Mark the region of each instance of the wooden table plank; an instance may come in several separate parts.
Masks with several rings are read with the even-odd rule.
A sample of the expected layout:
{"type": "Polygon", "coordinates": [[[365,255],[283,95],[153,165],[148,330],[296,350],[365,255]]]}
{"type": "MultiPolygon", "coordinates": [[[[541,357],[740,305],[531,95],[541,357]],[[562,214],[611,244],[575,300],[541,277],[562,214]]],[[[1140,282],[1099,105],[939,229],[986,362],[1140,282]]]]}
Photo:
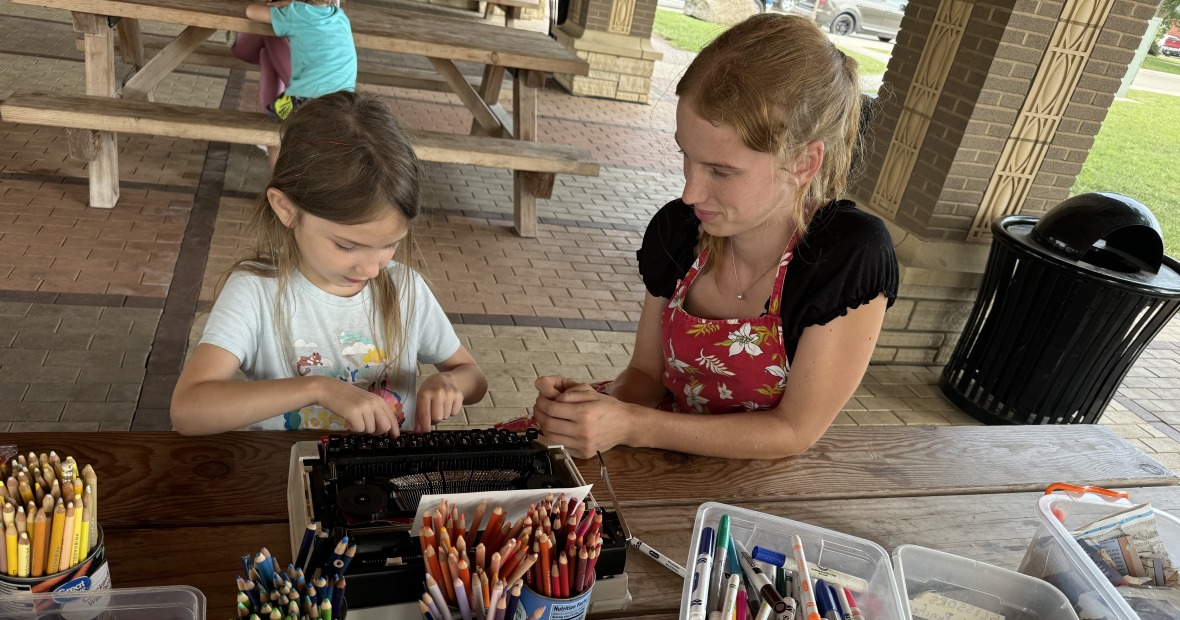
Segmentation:
{"type": "Polygon", "coordinates": [[[115,529],[105,532],[105,541],[113,588],[123,588],[176,585],[189,585],[201,590],[206,598],[207,612],[205,617],[217,620],[235,618],[236,592],[235,577],[242,574],[240,556],[256,552],[266,546],[284,565],[291,562],[287,524],[266,524],[259,525],[151,528],[147,529],[115,529]]]}
{"type": "Polygon", "coordinates": [[[201,437],[187,437],[171,432],[5,433],[4,443],[15,443],[22,453],[55,451],[63,457],[71,455],[82,465],[93,464],[99,479],[99,524],[108,529],[150,525],[165,526],[267,523],[288,523],[286,498],[290,445],[299,440],[318,440],[322,432],[266,432],[252,431],[201,437]]]}
{"type": "MultiPolygon", "coordinates": [[[[996,494],[786,502],[756,502],[735,504],[745,508],[833,530],[875,542],[889,552],[901,544],[914,544],[937,549],[1013,570],[1017,569],[1038,526],[1036,501],[1044,493],[1002,493],[996,494]]],[[[679,563],[689,566],[689,544],[697,506],[625,508],[624,515],[634,535],[679,563]]],[[[625,611],[630,614],[672,614],[678,611],[682,580],[661,565],[631,549],[626,564],[633,604],[625,611]]],[[[1127,488],[1133,502],[1146,503],[1175,515],[1180,515],[1180,487],[1155,487],[1151,488],[1127,488]]]]}
{"type": "MultiPolygon", "coordinates": [[[[705,501],[753,501],[770,498],[825,499],[998,492],[1040,491],[1053,482],[1064,481],[1101,486],[1150,486],[1178,484],[1177,476],[1107,428],[1094,425],[1041,426],[832,427],[812,449],[799,456],[778,460],[727,460],[656,450],[617,448],[604,454],[613,486],[623,506],[695,505],[705,501]]],[[[603,502],[609,499],[601,488],[597,459],[579,461],[579,469],[603,502]]]]}
{"type": "MultiPolygon", "coordinates": [[[[542,33],[447,18],[406,9],[351,4],[346,10],[352,24],[354,39],[359,48],[372,49],[558,73],[589,75],[589,63],[542,33]]],[[[268,35],[274,35],[269,25],[246,19],[242,0],[13,0],[17,3],[81,12],[268,35]]]]}

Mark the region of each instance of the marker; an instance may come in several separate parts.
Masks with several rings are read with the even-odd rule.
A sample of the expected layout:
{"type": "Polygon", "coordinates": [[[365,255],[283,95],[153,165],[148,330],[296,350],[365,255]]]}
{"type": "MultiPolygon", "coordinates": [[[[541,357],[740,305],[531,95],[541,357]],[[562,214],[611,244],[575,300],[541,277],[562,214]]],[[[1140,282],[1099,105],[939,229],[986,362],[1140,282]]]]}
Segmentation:
{"type": "Polygon", "coordinates": [[[757,590],[762,601],[771,605],[779,620],[786,620],[794,616],[793,605],[788,605],[759,567],[755,565],[753,560],[746,548],[740,541],[734,540],[733,542],[736,549],[741,567],[747,578],[757,590]]]}
{"type": "Polygon", "coordinates": [[[737,601],[737,595],[740,588],[740,584],[741,580],[740,575],[732,574],[727,579],[724,598],[721,610],[721,616],[722,620],[730,620],[735,617],[737,601]]]}
{"type": "Polygon", "coordinates": [[[817,606],[822,617],[826,620],[841,620],[836,602],[831,593],[831,586],[821,579],[816,581],[815,586],[815,590],[817,598],[817,606]]]}
{"type": "Polygon", "coordinates": [[[800,603],[803,609],[803,619],[808,620],[820,620],[819,614],[806,559],[803,549],[801,539],[798,535],[792,535],[792,548],[797,572],[799,579],[799,586],[801,597],[800,603]]]}
{"type": "Polygon", "coordinates": [[[769,604],[764,601],[761,605],[754,620],[770,620],[773,611],[769,604]]]}
{"type": "Polygon", "coordinates": [[[713,564],[710,576],[711,578],[709,590],[710,596],[708,600],[716,601],[716,610],[720,611],[724,596],[725,577],[723,576],[730,534],[730,516],[724,513],[720,518],[716,539],[716,545],[713,557],[713,564]]]}
{"type": "Polygon", "coordinates": [[[685,568],[648,545],[637,538],[633,536],[628,541],[632,547],[638,550],[670,570],[683,579],[687,576],[685,568]]]}
{"type": "Polygon", "coordinates": [[[847,588],[843,588],[845,596],[848,600],[851,615],[854,620],[863,620],[864,617],[857,606],[851,591],[847,588]]]}
{"type": "Polygon", "coordinates": [[[726,568],[727,574],[742,574],[742,569],[737,554],[736,544],[736,539],[731,537],[731,539],[727,549],[726,568]]]}
{"type": "Polygon", "coordinates": [[[852,620],[852,613],[848,598],[845,593],[845,589],[840,587],[835,587],[831,588],[835,591],[843,616],[844,620],[852,620]]]}
{"type": "Polygon", "coordinates": [[[690,597],[689,620],[705,620],[707,616],[708,598],[713,555],[714,535],[713,529],[709,527],[704,527],[701,532],[698,555],[696,560],[690,597]]]}
{"type": "MultiPolygon", "coordinates": [[[[868,583],[864,579],[826,567],[821,567],[814,563],[809,563],[809,568],[814,579],[823,579],[830,584],[847,587],[854,591],[868,591],[868,583]]],[[[751,553],[752,558],[758,561],[781,566],[786,566],[788,561],[787,556],[780,552],[760,546],[755,546],[751,553]]]]}

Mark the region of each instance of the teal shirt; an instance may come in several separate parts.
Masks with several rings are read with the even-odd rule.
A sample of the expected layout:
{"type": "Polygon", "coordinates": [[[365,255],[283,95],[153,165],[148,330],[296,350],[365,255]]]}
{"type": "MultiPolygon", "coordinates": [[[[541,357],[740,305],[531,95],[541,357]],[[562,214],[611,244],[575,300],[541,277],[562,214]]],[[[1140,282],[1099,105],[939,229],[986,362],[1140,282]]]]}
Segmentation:
{"type": "Polygon", "coordinates": [[[329,6],[316,6],[297,0],[284,7],[271,7],[270,14],[273,29],[276,35],[290,40],[292,77],[284,94],[291,96],[313,98],[342,90],[354,90],[357,76],[357,57],[349,19],[340,8],[329,6]]]}

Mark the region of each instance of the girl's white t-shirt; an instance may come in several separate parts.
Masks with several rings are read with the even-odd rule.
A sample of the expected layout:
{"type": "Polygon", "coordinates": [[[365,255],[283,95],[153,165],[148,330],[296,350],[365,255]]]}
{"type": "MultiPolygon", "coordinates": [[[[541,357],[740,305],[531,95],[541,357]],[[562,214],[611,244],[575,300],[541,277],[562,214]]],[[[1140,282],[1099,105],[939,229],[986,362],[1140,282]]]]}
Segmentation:
{"type": "MultiPolygon", "coordinates": [[[[241,370],[249,380],[266,380],[315,375],[334,377],[383,396],[397,414],[404,430],[412,430],[414,422],[417,363],[437,364],[451,357],[459,348],[461,342],[437,300],[420,274],[394,262],[387,268],[394,282],[401,282],[405,274],[413,295],[399,294],[405,342],[404,350],[394,366],[401,372],[386,371],[386,353],[375,346],[371,315],[371,292],[368,286],[352,297],[340,297],[321,290],[296,271],[291,277],[284,298],[285,323],[292,346],[285,351],[276,328],[274,301],[278,290],[278,280],[241,272],[232,273],[210,313],[200,342],[221,347],[239,359],[241,370]],[[411,297],[415,307],[408,306],[411,297]]],[[[277,430],[317,429],[324,430],[346,430],[343,419],[318,406],[307,406],[246,427],[252,429],[277,430]]]]}

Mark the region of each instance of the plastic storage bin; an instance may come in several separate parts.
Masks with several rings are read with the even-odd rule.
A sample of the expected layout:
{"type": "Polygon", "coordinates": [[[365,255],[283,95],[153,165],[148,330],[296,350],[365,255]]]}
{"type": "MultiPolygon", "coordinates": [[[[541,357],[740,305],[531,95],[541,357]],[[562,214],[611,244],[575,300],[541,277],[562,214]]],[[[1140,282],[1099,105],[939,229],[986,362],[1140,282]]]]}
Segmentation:
{"type": "Polygon", "coordinates": [[[933,549],[912,545],[901,545],[893,551],[894,568],[899,588],[905,593],[903,600],[911,617],[934,618],[947,617],[947,610],[955,610],[963,617],[974,618],[987,617],[971,608],[976,608],[1002,616],[1006,620],[1079,620],[1070,602],[1057,588],[1044,581],[1013,571],[933,549]]]}
{"type": "MultiPolygon", "coordinates": [[[[704,527],[718,528],[721,514],[728,514],[730,518],[730,535],[750,549],[761,546],[790,554],[791,535],[797,535],[801,538],[806,556],[809,562],[866,580],[869,589],[864,593],[857,593],[856,601],[867,617],[873,620],[907,620],[906,608],[898,591],[889,556],[881,547],[873,542],[831,530],[734,506],[710,502],[701,505],[697,512],[686,566],[691,570],[695,563],[701,531],[704,527]]],[[[689,607],[692,579],[684,580],[681,599],[680,620],[687,620],[689,607]]]]}
{"type": "MultiPolygon", "coordinates": [[[[1060,589],[1074,606],[1080,617],[1089,620],[1139,620],[1140,617],[1102,574],[1072,537],[1069,531],[1136,505],[1129,499],[1110,500],[1094,493],[1074,496],[1057,493],[1040,497],[1038,504],[1039,528],[1019,568],[1020,573],[1041,578],[1060,589]],[[1054,513],[1064,519],[1063,523],[1054,513]]],[[[1159,533],[1171,558],[1180,558],[1180,520],[1158,510],[1154,513],[1159,533]]]]}
{"type": "Polygon", "coordinates": [[[16,594],[0,599],[0,617],[16,619],[57,619],[80,620],[98,619],[107,620],[205,620],[205,598],[202,592],[190,586],[155,587],[96,590],[80,592],[58,592],[31,594],[16,594]]]}

